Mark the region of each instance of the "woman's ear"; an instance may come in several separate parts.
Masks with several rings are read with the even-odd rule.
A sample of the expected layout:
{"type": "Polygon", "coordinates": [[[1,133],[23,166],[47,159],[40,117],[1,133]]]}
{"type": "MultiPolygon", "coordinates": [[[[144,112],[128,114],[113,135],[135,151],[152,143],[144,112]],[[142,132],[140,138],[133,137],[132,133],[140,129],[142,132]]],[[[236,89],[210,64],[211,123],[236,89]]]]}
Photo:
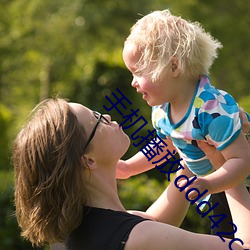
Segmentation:
{"type": "Polygon", "coordinates": [[[94,158],[91,157],[86,155],[84,155],[82,156],[82,160],[83,160],[86,165],[87,163],[87,165],[89,169],[93,169],[97,168],[94,158]]]}
{"type": "Polygon", "coordinates": [[[174,57],[171,59],[171,69],[174,77],[178,76],[180,72],[179,66],[179,62],[178,58],[174,57]]]}

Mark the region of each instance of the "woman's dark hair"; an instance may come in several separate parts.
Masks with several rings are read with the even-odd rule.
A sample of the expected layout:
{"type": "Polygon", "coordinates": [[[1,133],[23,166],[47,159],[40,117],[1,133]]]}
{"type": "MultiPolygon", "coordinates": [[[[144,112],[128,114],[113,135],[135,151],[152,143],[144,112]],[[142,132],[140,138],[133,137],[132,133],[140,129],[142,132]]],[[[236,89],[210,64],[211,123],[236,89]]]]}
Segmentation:
{"type": "Polygon", "coordinates": [[[84,129],[79,123],[77,118],[71,110],[66,100],[57,98],[45,100],[36,107],[31,118],[24,128],[19,133],[14,143],[13,156],[13,161],[15,173],[15,196],[16,214],[18,222],[22,230],[22,236],[29,240],[34,245],[43,245],[47,243],[57,242],[61,242],[65,240],[70,232],[79,225],[82,219],[83,205],[85,204],[87,195],[84,186],[84,177],[83,172],[86,167],[82,158],[84,146],[86,142],[86,134],[84,129]]]}

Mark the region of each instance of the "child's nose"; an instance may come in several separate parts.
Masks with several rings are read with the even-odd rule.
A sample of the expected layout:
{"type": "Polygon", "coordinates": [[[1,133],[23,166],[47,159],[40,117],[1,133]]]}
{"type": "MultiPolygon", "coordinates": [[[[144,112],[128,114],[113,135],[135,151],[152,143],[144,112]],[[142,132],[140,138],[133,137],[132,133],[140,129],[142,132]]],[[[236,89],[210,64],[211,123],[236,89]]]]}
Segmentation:
{"type": "Polygon", "coordinates": [[[135,88],[139,85],[138,84],[136,80],[135,79],[134,77],[131,83],[131,86],[135,88]]]}

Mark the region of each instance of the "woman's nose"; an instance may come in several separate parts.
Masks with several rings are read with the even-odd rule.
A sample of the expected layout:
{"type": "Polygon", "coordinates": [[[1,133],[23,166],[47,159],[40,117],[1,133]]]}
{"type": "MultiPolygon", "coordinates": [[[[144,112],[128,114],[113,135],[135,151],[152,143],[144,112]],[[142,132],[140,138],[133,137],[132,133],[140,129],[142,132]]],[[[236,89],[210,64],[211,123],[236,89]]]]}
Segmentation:
{"type": "Polygon", "coordinates": [[[111,122],[111,116],[108,114],[104,114],[103,116],[110,122],[111,122]]]}

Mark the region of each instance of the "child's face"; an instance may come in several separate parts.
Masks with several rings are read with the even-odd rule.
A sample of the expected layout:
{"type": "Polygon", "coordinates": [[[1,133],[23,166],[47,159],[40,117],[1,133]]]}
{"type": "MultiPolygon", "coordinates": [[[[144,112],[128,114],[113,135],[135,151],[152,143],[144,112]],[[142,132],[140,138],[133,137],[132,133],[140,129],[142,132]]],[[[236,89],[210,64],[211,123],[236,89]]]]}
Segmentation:
{"type": "Polygon", "coordinates": [[[147,105],[153,106],[160,105],[168,101],[168,86],[170,86],[168,82],[168,73],[164,74],[164,80],[157,80],[153,82],[149,73],[145,72],[136,72],[138,68],[137,64],[141,56],[141,52],[135,48],[135,46],[130,43],[125,43],[123,54],[123,59],[125,64],[128,69],[132,74],[133,78],[131,83],[132,87],[136,88],[137,92],[142,94],[142,98],[149,104],[147,105]]]}

